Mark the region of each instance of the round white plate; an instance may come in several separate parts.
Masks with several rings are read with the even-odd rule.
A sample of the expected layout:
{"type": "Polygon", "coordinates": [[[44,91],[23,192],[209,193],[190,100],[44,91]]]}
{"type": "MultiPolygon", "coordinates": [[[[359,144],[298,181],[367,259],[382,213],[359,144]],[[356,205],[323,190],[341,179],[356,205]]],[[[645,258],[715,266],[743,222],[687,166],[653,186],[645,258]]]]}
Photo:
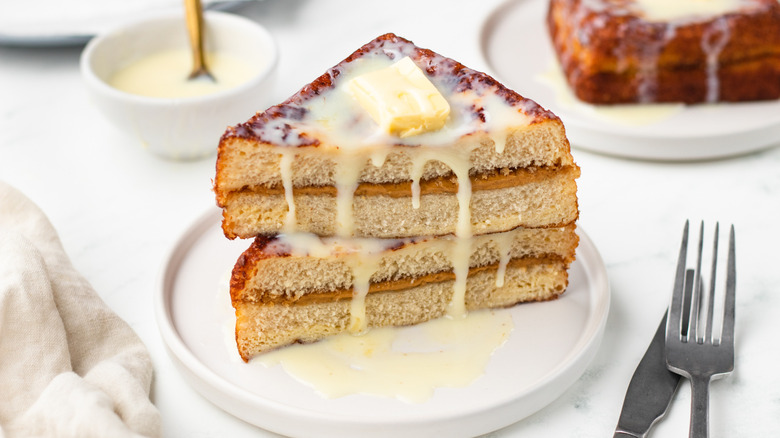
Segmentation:
{"type": "Polygon", "coordinates": [[[542,81],[540,77],[548,74],[555,65],[555,57],[546,25],[547,0],[512,0],[503,4],[490,14],[484,22],[480,36],[482,54],[496,78],[524,96],[534,100],[560,117],[566,127],[568,137],[574,146],[598,152],[625,157],[655,160],[692,160],[716,158],[738,155],[780,144],[780,101],[685,106],[677,112],[652,123],[639,125],[599,117],[593,107],[581,102],[571,105],[558,97],[555,89],[542,81]]]}
{"type": "Polygon", "coordinates": [[[210,211],[187,230],[172,250],[162,273],[160,287],[155,298],[156,315],[163,339],[174,362],[193,387],[211,402],[239,418],[265,429],[288,436],[355,437],[476,436],[507,426],[539,410],[557,398],[579,378],[595,355],[602,338],[610,301],[609,287],[604,264],[594,245],[581,230],[576,262],[571,267],[569,289],[561,298],[550,302],[522,304],[502,311],[511,312],[515,327],[507,342],[494,353],[483,376],[466,388],[439,388],[425,403],[411,404],[396,399],[362,395],[353,395],[327,400],[291,377],[279,365],[270,368],[242,362],[225,334],[233,320],[226,286],[231,268],[242,251],[249,246],[249,241],[230,241],[222,234],[219,211],[210,211]]]}
{"type": "MultiPolygon", "coordinates": [[[[180,10],[183,16],[184,12],[181,0],[143,0],[123,1],[101,0],[36,0],[31,2],[0,2],[0,45],[30,47],[52,47],[69,46],[85,44],[94,36],[128,21],[135,21],[148,16],[180,10]]],[[[203,0],[203,9],[216,10],[226,10],[235,9],[242,1],[203,0]]]]}

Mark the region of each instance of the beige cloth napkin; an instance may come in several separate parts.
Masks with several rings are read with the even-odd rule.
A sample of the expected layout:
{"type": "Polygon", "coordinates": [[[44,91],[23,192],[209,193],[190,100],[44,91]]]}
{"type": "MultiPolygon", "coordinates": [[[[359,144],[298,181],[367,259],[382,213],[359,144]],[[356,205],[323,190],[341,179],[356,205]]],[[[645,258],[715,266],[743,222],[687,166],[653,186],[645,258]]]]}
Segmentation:
{"type": "Polygon", "coordinates": [[[160,414],[148,398],[152,377],[152,363],[146,348],[130,327],[108,308],[90,285],[73,267],[60,242],[56,232],[41,210],[17,190],[0,181],[0,438],[33,437],[113,437],[156,437],[161,435],[160,414]]]}

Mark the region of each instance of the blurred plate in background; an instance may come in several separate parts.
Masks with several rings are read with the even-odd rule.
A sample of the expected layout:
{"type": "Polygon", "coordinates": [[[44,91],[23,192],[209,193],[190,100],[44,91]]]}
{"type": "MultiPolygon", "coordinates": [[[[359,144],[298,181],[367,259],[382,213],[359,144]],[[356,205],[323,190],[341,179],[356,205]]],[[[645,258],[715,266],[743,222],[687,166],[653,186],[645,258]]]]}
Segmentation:
{"type": "Polygon", "coordinates": [[[487,16],[480,33],[480,48],[488,66],[497,79],[520,94],[535,101],[560,117],[566,127],[567,135],[573,146],[597,152],[623,157],[653,160],[678,161],[709,159],[740,155],[776,145],[780,142],[780,101],[724,103],[709,105],[679,106],[651,116],[647,113],[630,121],[625,115],[637,109],[635,105],[623,105],[615,112],[608,114],[598,107],[574,100],[562,79],[546,26],[547,0],[509,0],[487,16]],[[556,81],[556,73],[561,79],[556,81]]]}
{"type": "MultiPolygon", "coordinates": [[[[84,44],[94,36],[125,22],[141,19],[148,15],[153,15],[168,11],[184,10],[182,1],[178,0],[53,0],[36,0],[32,1],[12,1],[0,2],[0,45],[12,46],[47,47],[70,46],[84,44]]],[[[236,8],[248,0],[228,1],[202,0],[204,9],[229,10],[236,8]]]]}

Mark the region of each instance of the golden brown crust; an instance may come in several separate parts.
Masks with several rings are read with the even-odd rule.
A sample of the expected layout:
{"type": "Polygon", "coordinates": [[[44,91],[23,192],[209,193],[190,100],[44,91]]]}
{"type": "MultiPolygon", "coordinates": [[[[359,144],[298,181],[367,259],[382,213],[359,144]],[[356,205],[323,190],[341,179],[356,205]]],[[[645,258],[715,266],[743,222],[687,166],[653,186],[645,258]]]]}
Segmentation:
{"type": "Polygon", "coordinates": [[[713,95],[717,101],[738,101],[776,99],[780,97],[780,4],[775,0],[757,0],[757,6],[750,10],[727,14],[703,21],[671,25],[663,22],[649,22],[633,13],[613,13],[616,3],[602,11],[590,10],[582,0],[551,0],[547,21],[552,41],[566,77],[577,97],[584,101],[599,104],[630,103],[645,101],[696,103],[708,101],[713,95]],[[717,57],[717,91],[708,91],[708,56],[707,39],[713,40],[720,37],[729,39],[720,51],[709,50],[709,54],[717,57]]]}
{"type": "MultiPolygon", "coordinates": [[[[266,137],[263,133],[262,127],[272,121],[278,119],[302,120],[306,113],[306,109],[301,104],[334,87],[339,76],[346,65],[370,53],[385,53],[391,60],[394,55],[390,51],[382,52],[382,47],[388,43],[405,45],[412,50],[411,58],[421,64],[428,64],[427,73],[431,75],[446,75],[455,78],[458,84],[455,91],[471,89],[477,82],[496,88],[496,93],[512,106],[521,106],[524,112],[533,117],[532,124],[543,120],[558,119],[552,112],[543,108],[534,102],[507,88],[487,74],[473,70],[450,58],[442,57],[431,50],[417,47],[412,42],[388,32],[366,44],[338,64],[304,87],[284,102],[271,107],[262,113],[258,113],[246,122],[227,129],[220,140],[220,153],[222,149],[222,143],[229,138],[236,137],[267,143],[276,144],[275,138],[280,137],[287,140],[286,136],[295,135],[299,136],[297,146],[319,146],[319,140],[308,136],[304,133],[293,134],[289,125],[282,127],[280,135],[273,138],[266,137]],[[436,59],[440,62],[429,62],[436,59]]],[[[479,112],[480,108],[474,110],[479,112]]]]}
{"type": "Polygon", "coordinates": [[[245,286],[246,282],[256,274],[259,261],[274,257],[287,257],[291,254],[282,251],[276,252],[270,252],[266,250],[268,246],[274,239],[274,237],[258,236],[253,241],[249,248],[241,254],[233,268],[230,283],[230,288],[231,300],[235,302],[239,293],[245,286]]]}

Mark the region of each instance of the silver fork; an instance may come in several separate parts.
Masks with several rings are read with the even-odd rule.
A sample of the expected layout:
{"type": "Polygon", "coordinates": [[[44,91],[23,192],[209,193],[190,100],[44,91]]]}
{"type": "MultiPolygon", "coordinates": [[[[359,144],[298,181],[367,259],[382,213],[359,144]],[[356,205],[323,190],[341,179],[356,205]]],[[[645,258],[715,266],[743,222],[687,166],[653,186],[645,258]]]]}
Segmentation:
{"type": "Polygon", "coordinates": [[[713,377],[728,374],[734,370],[734,333],[736,272],[735,265],[735,236],[733,224],[730,229],[723,310],[722,328],[720,336],[713,336],[713,314],[715,294],[719,225],[716,224],[713,242],[712,261],[708,292],[705,297],[701,272],[704,224],[700,227],[697,256],[694,275],[687,277],[695,283],[686,285],[686,269],[689,225],[686,221],[680,250],[672,299],[668,312],[666,335],[666,347],[667,365],[670,370],[690,379],[692,397],[689,436],[699,438],[708,436],[708,427],[709,383],[713,377]],[[690,315],[683,315],[684,304],[687,299],[690,303],[690,315]],[[705,319],[700,312],[707,308],[705,319]]]}

